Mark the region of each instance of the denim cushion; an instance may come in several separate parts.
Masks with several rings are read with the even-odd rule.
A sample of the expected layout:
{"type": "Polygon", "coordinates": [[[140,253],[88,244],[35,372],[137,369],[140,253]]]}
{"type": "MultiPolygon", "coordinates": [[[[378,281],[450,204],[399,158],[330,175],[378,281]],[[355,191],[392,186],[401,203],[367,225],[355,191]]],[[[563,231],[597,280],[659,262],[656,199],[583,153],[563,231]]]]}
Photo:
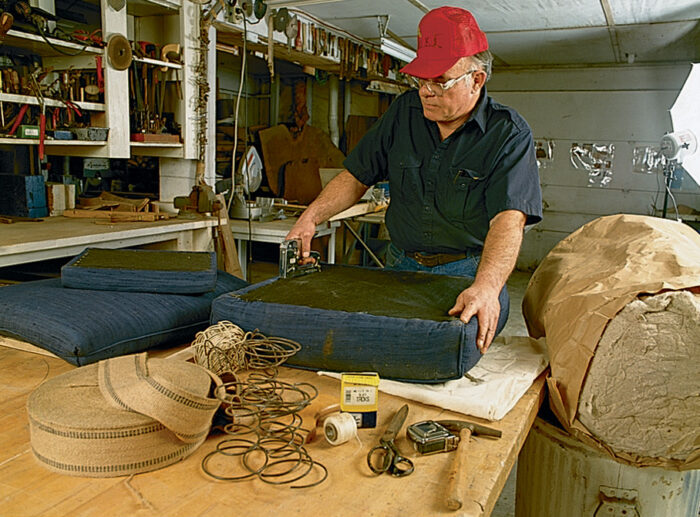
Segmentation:
{"type": "Polygon", "coordinates": [[[74,365],[84,365],[111,357],[148,350],[153,347],[172,343],[183,344],[193,340],[196,333],[208,326],[211,303],[217,296],[242,288],[249,283],[219,270],[215,290],[201,295],[158,294],[66,288],[62,286],[60,278],[33,281],[0,288],[0,333],[25,341],[49,351],[74,365]]]}
{"type": "MultiPolygon", "coordinates": [[[[418,272],[401,272],[356,267],[324,265],[321,272],[294,278],[274,278],[219,297],[212,303],[211,324],[227,320],[247,331],[259,330],[262,334],[295,340],[301,344],[301,350],[287,360],[286,365],[316,370],[341,371],[375,371],[383,378],[410,382],[433,383],[459,378],[482,357],[476,346],[478,324],[475,317],[466,325],[458,319],[447,315],[458,293],[472,283],[473,279],[418,272]]],[[[505,287],[498,298],[503,309],[498,323],[498,333],[504,327],[508,314],[509,299],[505,287]]]]}
{"type": "Polygon", "coordinates": [[[80,289],[181,294],[200,294],[214,290],[217,281],[216,254],[211,252],[166,251],[155,250],[88,248],[61,268],[61,278],[63,286],[80,289]]]}

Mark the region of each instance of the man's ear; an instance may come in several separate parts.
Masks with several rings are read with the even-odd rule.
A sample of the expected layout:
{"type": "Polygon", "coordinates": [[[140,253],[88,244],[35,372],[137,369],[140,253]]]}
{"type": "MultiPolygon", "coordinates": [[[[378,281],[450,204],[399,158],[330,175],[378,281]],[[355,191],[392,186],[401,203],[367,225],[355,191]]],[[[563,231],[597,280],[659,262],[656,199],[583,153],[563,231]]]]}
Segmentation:
{"type": "Polygon", "coordinates": [[[479,70],[472,74],[472,87],[473,93],[477,93],[485,84],[487,75],[485,71],[479,70]]]}

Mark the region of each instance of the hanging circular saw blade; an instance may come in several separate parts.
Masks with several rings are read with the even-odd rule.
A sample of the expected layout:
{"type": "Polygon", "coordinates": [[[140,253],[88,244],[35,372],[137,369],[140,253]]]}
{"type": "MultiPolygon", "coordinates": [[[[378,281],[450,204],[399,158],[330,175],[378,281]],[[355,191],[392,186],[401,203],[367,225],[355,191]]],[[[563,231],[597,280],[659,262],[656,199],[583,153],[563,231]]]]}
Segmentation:
{"type": "Polygon", "coordinates": [[[289,10],[284,7],[277,10],[273,17],[274,22],[274,29],[279,32],[284,32],[289,22],[290,18],[289,10]]]}
{"type": "Polygon", "coordinates": [[[263,163],[255,147],[250,147],[246,155],[245,160],[241,159],[239,166],[239,176],[242,180],[243,186],[246,193],[250,194],[256,191],[262,184],[263,163]]]}
{"type": "Polygon", "coordinates": [[[253,11],[257,19],[259,20],[263,19],[267,11],[267,6],[264,2],[263,0],[255,0],[254,4],[253,11]]]}
{"type": "Polygon", "coordinates": [[[117,70],[126,70],[131,65],[133,57],[131,47],[127,38],[120,34],[112,34],[107,41],[107,55],[111,66],[117,70]]]}

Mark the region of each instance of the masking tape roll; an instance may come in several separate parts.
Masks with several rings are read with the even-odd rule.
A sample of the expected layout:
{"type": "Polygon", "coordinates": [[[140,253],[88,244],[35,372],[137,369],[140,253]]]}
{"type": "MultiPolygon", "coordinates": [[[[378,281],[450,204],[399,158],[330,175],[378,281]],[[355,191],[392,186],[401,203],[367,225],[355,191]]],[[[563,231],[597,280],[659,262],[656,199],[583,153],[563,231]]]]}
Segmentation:
{"type": "Polygon", "coordinates": [[[324,434],[328,443],[335,446],[345,443],[355,436],[357,435],[357,425],[353,416],[348,413],[339,413],[327,417],[324,422],[324,434]]]}

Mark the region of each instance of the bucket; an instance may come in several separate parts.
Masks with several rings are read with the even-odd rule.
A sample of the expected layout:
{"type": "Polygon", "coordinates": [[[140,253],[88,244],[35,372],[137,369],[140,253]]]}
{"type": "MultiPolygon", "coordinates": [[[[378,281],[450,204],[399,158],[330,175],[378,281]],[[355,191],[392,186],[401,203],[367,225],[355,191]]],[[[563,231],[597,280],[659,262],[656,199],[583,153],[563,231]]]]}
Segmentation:
{"type": "Polygon", "coordinates": [[[674,471],[651,467],[635,467],[621,463],[575,439],[563,430],[538,416],[520,453],[517,471],[515,517],[697,517],[700,509],[700,470],[686,471],[674,471]]]}

